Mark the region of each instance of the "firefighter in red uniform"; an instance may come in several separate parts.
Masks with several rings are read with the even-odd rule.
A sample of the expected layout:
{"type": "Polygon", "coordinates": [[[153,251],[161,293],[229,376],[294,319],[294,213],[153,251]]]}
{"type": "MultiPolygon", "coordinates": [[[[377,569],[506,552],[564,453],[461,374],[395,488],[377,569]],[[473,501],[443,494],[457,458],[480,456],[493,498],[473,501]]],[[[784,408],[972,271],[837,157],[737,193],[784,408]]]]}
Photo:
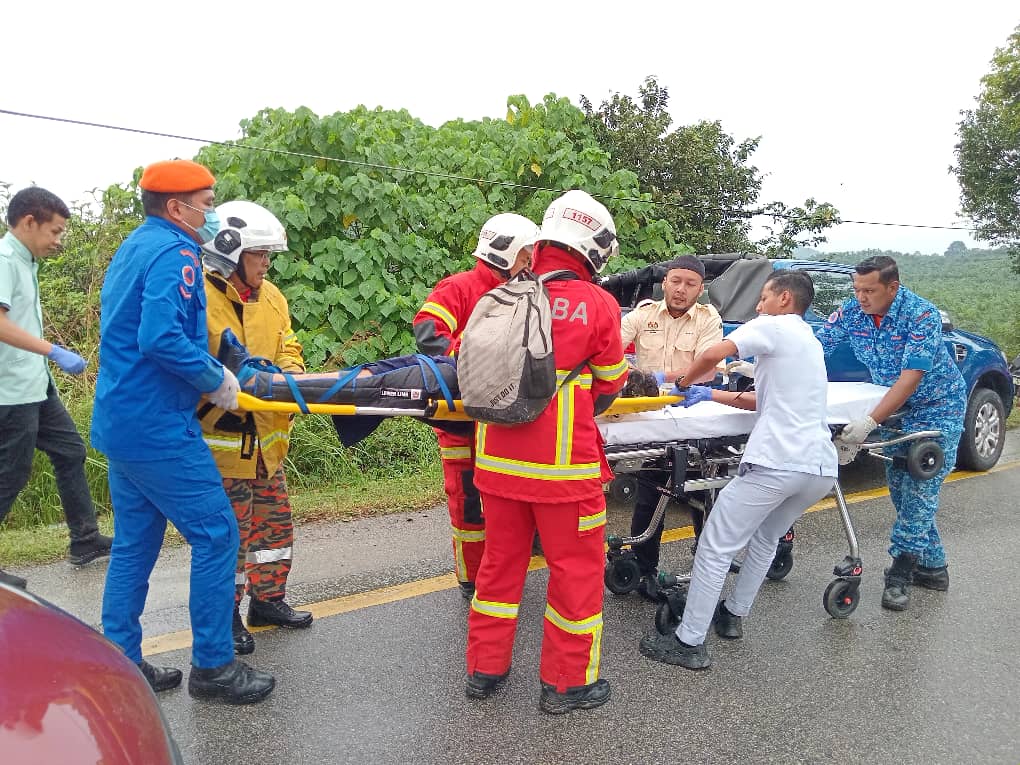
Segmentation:
{"type": "Polygon", "coordinates": [[[619,330],[619,307],[614,298],[591,281],[618,250],[614,224],[606,208],[583,191],[573,190],[556,199],[547,210],[535,248],[535,271],[540,274],[564,269],[572,275],[547,282],[552,310],[552,339],[558,376],[564,381],[553,400],[534,422],[511,427],[479,424],[476,431],[475,481],[485,507],[487,539],[468,622],[466,694],[473,698],[485,698],[497,690],[509,675],[517,618],[536,526],[550,567],[540,672],[540,709],[553,714],[600,706],[610,698],[609,682],[598,678],[601,654],[604,550],[603,545],[606,509],[602,485],[610,476],[594,417],[617,397],[628,375],[619,330]]]}
{"type": "MultiPolygon", "coordinates": [[[[481,296],[530,264],[537,226],[526,217],[512,213],[501,213],[489,219],[482,227],[474,254],[478,261],[473,269],[446,277],[437,284],[412,322],[419,352],[430,355],[453,355],[458,351],[461,333],[476,303],[481,296]]],[[[463,597],[469,599],[474,595],[476,577],[485,542],[485,530],[480,497],[473,480],[474,436],[456,434],[436,428],[444,475],[444,489],[448,499],[456,573],[463,597]]]]}

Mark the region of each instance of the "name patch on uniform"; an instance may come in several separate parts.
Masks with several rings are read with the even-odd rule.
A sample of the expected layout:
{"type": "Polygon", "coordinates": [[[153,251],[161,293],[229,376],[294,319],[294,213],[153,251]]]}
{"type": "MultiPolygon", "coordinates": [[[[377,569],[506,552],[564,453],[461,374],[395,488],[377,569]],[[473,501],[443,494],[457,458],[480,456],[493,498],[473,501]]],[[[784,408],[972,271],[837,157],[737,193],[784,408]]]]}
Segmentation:
{"type": "Polygon", "coordinates": [[[420,400],[422,397],[422,391],[419,389],[406,389],[382,388],[379,392],[380,397],[396,398],[410,400],[420,400]]]}

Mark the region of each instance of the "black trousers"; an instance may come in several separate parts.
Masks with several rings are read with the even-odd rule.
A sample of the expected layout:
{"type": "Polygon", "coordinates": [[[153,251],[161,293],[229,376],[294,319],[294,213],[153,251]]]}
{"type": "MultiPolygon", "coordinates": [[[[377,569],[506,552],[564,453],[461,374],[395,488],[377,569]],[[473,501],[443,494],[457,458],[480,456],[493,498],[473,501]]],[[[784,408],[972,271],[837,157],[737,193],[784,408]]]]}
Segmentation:
{"type": "MultiPolygon", "coordinates": [[[[636,503],[633,511],[630,535],[635,536],[641,534],[648,528],[661,495],[655,488],[655,484],[664,485],[667,478],[666,473],[655,471],[644,471],[637,474],[638,484],[636,495],[636,503]]],[[[665,513],[651,536],[646,542],[632,546],[637,559],[642,575],[653,574],[658,568],[661,540],[664,527],[665,513]]],[[[690,508],[696,540],[700,533],[703,525],[704,515],[700,510],[690,508]]]]}
{"type": "Polygon", "coordinates": [[[5,519],[15,500],[30,478],[34,453],[36,449],[46,453],[52,463],[57,487],[72,543],[90,542],[98,533],[95,509],[92,501],[85,474],[86,447],[72,419],[60,399],[51,381],[45,401],[28,404],[0,406],[0,524],[5,519]]]}

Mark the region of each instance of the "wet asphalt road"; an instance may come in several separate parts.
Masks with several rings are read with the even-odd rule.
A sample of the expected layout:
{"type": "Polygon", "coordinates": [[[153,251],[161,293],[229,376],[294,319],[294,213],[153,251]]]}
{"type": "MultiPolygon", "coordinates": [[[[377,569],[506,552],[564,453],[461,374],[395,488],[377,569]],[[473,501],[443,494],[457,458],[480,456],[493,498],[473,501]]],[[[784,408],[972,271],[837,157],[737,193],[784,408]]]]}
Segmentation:
{"type": "MultiPolygon", "coordinates": [[[[880,609],[881,576],[892,512],[887,496],[851,504],[865,563],[861,605],[848,620],[832,620],[821,606],[822,593],[847,548],[835,509],[815,512],[798,522],[794,569],[784,581],[765,584],[740,642],[709,637],[713,668],[700,674],[651,662],[637,652],[639,637],[652,628],[653,606],[635,596],[606,596],[602,675],[613,684],[613,700],[600,709],[552,718],[537,711],[538,663],[546,570],[530,573],[522,607],[511,680],[499,694],[485,701],[469,701],[463,694],[466,605],[448,578],[435,585],[447,588],[318,619],[309,631],[261,631],[251,664],[276,673],[278,689],[264,704],[234,709],[193,701],[183,689],[161,694],[160,701],[188,763],[312,762],[449,763],[659,762],[730,763],[786,762],[1020,763],[1020,616],[1016,603],[1015,545],[1020,536],[1020,466],[1010,454],[996,472],[946,484],[939,518],[950,559],[952,586],[947,594],[915,589],[912,609],[900,615],[880,609]]],[[[443,574],[450,570],[445,508],[424,512],[300,529],[290,598],[294,603],[315,602],[443,574]]],[[[34,590],[90,622],[97,623],[103,566],[77,571],[58,563],[25,571],[34,590]]],[[[186,628],[187,551],[174,549],[160,558],[144,623],[147,636],[186,628]]],[[[843,480],[847,493],[881,484],[877,471],[856,465],[843,480]]],[[[690,566],[688,540],[664,545],[665,565],[690,566]]],[[[149,658],[159,663],[187,667],[189,652],[181,647],[149,658]]],[[[628,514],[620,508],[611,513],[611,529],[623,530],[628,514]]],[[[683,524],[683,512],[670,512],[669,525],[683,524]]]]}

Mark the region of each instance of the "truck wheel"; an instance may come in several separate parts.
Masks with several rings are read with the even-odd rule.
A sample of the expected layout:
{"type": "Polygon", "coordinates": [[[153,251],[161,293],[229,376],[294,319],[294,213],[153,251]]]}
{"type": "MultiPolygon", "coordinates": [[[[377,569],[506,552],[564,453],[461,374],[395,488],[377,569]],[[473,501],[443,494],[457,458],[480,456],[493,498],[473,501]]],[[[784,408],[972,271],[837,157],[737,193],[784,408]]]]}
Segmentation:
{"type": "Polygon", "coordinates": [[[967,407],[964,424],[964,430],[960,441],[956,467],[978,471],[986,471],[995,465],[1001,455],[1005,441],[1005,408],[998,394],[987,388],[977,388],[973,393],[967,407]]]}

